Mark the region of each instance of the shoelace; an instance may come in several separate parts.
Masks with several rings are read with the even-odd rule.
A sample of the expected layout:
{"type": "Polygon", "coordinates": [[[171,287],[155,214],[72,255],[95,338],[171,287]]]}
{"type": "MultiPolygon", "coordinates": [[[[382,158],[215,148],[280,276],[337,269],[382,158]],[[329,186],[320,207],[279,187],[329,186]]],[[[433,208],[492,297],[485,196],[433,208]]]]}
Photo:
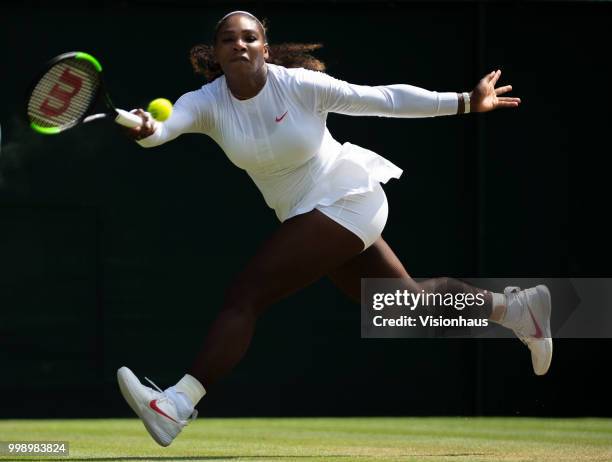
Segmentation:
{"type": "MultiPolygon", "coordinates": [[[[164,397],[159,399],[161,400],[171,401],[165,394],[153,381],[146,377],[144,377],[148,382],[154,386],[156,390],[160,392],[163,396],[164,397]]],[[[198,414],[198,410],[194,409],[192,414],[191,415],[188,419],[190,421],[195,420],[198,414]]]]}
{"type": "Polygon", "coordinates": [[[144,377],[147,381],[155,387],[155,389],[161,393],[163,393],[163,392],[153,381],[146,377],[144,377]]]}

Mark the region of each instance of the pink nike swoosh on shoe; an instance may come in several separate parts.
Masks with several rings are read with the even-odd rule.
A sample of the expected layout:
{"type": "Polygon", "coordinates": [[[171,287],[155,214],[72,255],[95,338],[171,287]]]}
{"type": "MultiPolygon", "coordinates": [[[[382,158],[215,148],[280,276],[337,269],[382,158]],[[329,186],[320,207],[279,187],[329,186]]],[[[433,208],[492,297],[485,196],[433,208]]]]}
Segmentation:
{"type": "Polygon", "coordinates": [[[149,403],[149,407],[156,412],[165,417],[166,417],[176,423],[180,423],[168,415],[162,410],[157,406],[157,400],[151,400],[149,403]]]}
{"type": "Polygon", "coordinates": [[[528,310],[535,327],[536,333],[535,331],[534,337],[537,338],[543,338],[543,332],[535,318],[529,305],[527,305],[528,310]]]}

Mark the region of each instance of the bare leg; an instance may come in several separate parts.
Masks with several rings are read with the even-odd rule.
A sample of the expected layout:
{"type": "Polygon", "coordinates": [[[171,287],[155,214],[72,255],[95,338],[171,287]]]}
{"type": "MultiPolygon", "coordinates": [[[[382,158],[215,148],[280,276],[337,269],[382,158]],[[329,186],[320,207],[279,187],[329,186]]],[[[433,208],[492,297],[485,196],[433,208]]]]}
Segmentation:
{"type": "Polygon", "coordinates": [[[262,245],[243,271],[237,276],[226,292],[221,312],[213,323],[204,344],[189,373],[196,378],[207,388],[231,370],[245,354],[251,341],[257,319],[272,304],[317,280],[361,252],[364,243],[351,232],[315,209],[308,213],[294,217],[281,224],[275,233],[262,245]]]}
{"type": "Polygon", "coordinates": [[[327,274],[334,284],[353,300],[360,304],[361,298],[361,278],[394,278],[401,279],[404,287],[411,292],[418,293],[423,290],[428,293],[459,293],[484,294],[485,305],[481,316],[491,317],[492,307],[492,293],[475,287],[456,279],[444,277],[434,278],[419,282],[412,279],[396,255],[383,238],[380,238],[366,250],[327,274]]]}
{"type": "Polygon", "coordinates": [[[371,247],[328,274],[331,280],[347,295],[360,304],[361,290],[361,278],[395,278],[401,280],[405,289],[414,292],[424,291],[430,293],[454,294],[459,293],[484,294],[484,310],[472,310],[464,315],[488,319],[512,330],[529,348],[534,372],[538,375],[545,375],[549,368],[552,358],[552,337],[550,331],[550,294],[544,285],[523,291],[522,302],[516,294],[511,302],[507,301],[505,296],[495,296],[490,292],[472,286],[453,278],[434,278],[418,283],[410,277],[401,263],[383,239],[379,238],[371,247]],[[528,297],[536,311],[535,316],[527,301],[528,297]],[[512,317],[508,318],[508,309],[512,317]]]}

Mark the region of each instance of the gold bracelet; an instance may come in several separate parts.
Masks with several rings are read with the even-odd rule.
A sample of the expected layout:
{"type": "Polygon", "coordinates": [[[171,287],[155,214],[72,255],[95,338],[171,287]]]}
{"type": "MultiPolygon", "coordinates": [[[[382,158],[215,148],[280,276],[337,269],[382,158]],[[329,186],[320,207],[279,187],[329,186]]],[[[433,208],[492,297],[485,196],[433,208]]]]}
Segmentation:
{"type": "Polygon", "coordinates": [[[470,103],[470,94],[466,92],[463,93],[464,99],[464,113],[466,113],[466,114],[471,112],[470,103]]]}
{"type": "Polygon", "coordinates": [[[463,114],[465,111],[465,104],[464,95],[461,93],[457,93],[458,97],[458,110],[457,114],[463,114]]]}

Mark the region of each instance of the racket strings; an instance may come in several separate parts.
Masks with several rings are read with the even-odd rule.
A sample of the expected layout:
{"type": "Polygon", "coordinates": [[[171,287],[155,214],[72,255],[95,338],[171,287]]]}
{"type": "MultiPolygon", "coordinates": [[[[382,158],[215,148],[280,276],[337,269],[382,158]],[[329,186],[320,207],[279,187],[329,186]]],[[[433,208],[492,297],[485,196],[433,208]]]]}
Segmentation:
{"type": "Polygon", "coordinates": [[[39,126],[46,128],[50,127],[67,128],[75,124],[84,116],[95,99],[100,85],[99,74],[89,61],[73,58],[69,58],[59,62],[48,70],[35,86],[28,102],[28,114],[30,121],[39,126]]]}

